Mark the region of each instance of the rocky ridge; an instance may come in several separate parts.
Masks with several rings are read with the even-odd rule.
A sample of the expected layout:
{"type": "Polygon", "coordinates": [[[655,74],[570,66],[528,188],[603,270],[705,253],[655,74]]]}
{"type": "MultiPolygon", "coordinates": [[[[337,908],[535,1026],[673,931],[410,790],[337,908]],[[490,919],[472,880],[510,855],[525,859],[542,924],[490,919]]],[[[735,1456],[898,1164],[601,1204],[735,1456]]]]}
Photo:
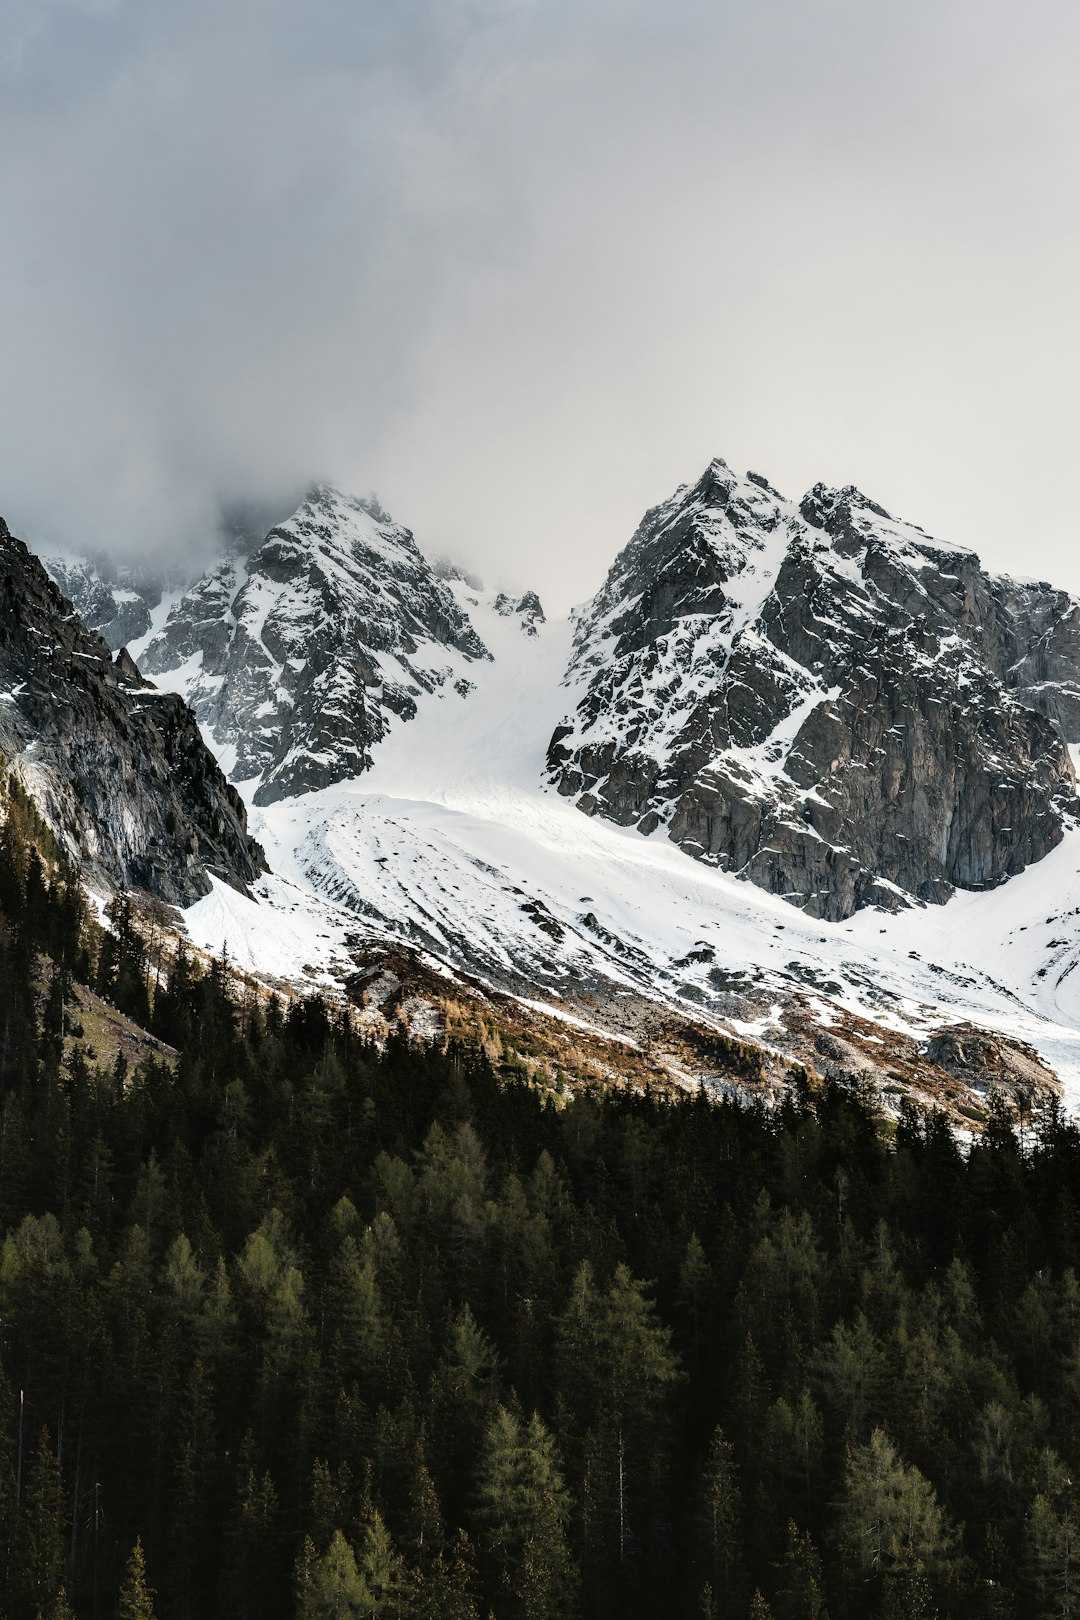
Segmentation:
{"type": "Polygon", "coordinates": [[[145,637],[151,631],[153,611],[161,602],[166,586],[165,578],[153,572],[113,566],[102,558],[49,555],[42,558],[47,572],[74,607],[87,627],[101,636],[113,652],[145,637]]]}
{"type": "MultiPolygon", "coordinates": [[[[469,665],[491,656],[448,586],[418,549],[411,532],[394,523],[374,500],[358,500],[327,486],[317,486],[288,520],[276,526],[256,545],[235,548],[184,592],[142,654],[141,666],[161,683],[181,690],[214,740],[235,781],[253,782],[255,803],[266,804],[359,775],[370,766],[372,749],[395,723],[413,718],[419,696],[450,685],[467,694],[469,665]]],[[[539,602],[521,607],[522,614],[539,611],[539,602]]]]}
{"type": "Polygon", "coordinates": [[[945,900],[954,888],[989,888],[1041,858],[1062,839],[1063,819],[1076,808],[1075,780],[1065,740],[1080,736],[1078,604],[1061,591],[989,576],[973,553],[940,545],[852,489],[815,488],[796,506],[756,474],[740,477],[717,459],[698,482],[649,512],[578,622],[568,675],[570,709],[550,740],[548,780],[582,809],[651,834],[663,829],[687,854],[747,878],[822,918],[842,919],[861,906],[945,900]]]}
{"type": "Polygon", "coordinates": [[[187,906],[211,890],[211,874],[240,889],[266,869],[262,849],[248,836],[244,806],[203,742],[194,716],[179,697],[148,688],[131,658],[121,651],[114,659],[106,642],[87,628],[40,563],[0,520],[0,750],[26,781],[48,822],[86,873],[106,883],[143,889],[170,903],[187,906]]]}

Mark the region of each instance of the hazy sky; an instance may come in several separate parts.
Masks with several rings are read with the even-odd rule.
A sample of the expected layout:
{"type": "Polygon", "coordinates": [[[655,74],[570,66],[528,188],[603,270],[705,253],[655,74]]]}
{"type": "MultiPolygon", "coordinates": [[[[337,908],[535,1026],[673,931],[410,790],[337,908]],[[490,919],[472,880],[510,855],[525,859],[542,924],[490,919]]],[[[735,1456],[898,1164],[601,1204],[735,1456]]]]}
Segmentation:
{"type": "Polygon", "coordinates": [[[269,498],[317,476],[378,495],[431,553],[451,552],[499,584],[534,584],[556,604],[588,596],[642,513],[719,454],[797,496],[815,480],[855,482],[895,512],[980,551],[990,563],[1080,586],[1075,456],[1080,427],[1080,94],[1080,8],[1060,0],[647,0],[11,0],[0,0],[0,511],[32,542],[170,554],[207,544],[221,500],[269,498]]]}

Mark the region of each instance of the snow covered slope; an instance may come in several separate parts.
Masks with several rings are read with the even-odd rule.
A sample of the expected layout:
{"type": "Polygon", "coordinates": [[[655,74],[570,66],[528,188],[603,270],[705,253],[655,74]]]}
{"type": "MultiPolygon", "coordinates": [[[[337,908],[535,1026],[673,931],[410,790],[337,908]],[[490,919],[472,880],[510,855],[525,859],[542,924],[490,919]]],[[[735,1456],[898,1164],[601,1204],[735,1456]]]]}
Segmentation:
{"type": "Polygon", "coordinates": [[[566,704],[561,679],[573,635],[568,623],[544,624],[533,637],[495,611],[491,601],[459,580],[452,587],[494,657],[477,669],[466,701],[445,687],[421,699],[415,719],[374,748],[372,768],[354,781],[264,807],[253,818],[273,870],[258,907],[221,888],[187,914],[192,934],[203,944],[286,975],[308,969],[340,976],[348,969],[348,937],[407,941],[442,963],[607,1029],[620,1028],[620,1008],[643,996],[792,1052],[808,1052],[806,1028],[828,1044],[859,1019],[876,1029],[883,1055],[894,1032],[924,1045],[942,1028],[969,1022],[1031,1044],[1057,1070],[1075,1102],[1080,1097],[1080,929],[1080,833],[1071,832],[1049,857],[1000,889],[896,915],[869,908],[846,922],[821,922],[730,874],[693,862],[658,829],[650,836],[580,812],[542,782],[545,736],[566,704]]]}
{"type": "Polygon", "coordinates": [[[194,938],[254,968],[286,977],[349,978],[359,949],[394,940],[439,967],[634,1040],[641,1007],[671,1008],[819,1063],[891,1074],[898,1050],[962,1052],[958,1029],[974,1025],[1036,1048],[1080,1099],[1080,840],[1069,815],[1075,777],[1063,739],[1080,723],[1078,605],[1060,591],[985,575],[973,555],[938,545],[852,491],[813,490],[798,506],[719,462],[646,518],[595,600],[568,622],[547,622],[533,594],[511,600],[429,561],[379,507],[321,488],[262,542],[237,546],[180,597],[163,599],[137,653],[162,685],[178,687],[195,705],[208,740],[249,801],[272,868],[250,901],[219,886],[187,914],[194,938]],[[742,838],[745,859],[720,858],[742,838]]]}

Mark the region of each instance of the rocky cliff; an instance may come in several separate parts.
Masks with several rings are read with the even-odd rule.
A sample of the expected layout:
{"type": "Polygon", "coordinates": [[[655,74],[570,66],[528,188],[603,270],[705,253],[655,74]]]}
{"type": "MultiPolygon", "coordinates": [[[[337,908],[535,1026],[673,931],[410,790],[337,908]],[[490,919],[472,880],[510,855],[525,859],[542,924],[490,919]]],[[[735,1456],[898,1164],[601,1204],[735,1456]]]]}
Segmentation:
{"type": "Polygon", "coordinates": [[[99,634],[113,652],[145,637],[151,628],[153,610],[161,602],[165,586],[164,578],[151,571],[142,572],[128,568],[118,568],[101,558],[50,555],[42,558],[47,572],[74,607],[87,628],[99,634]]]}
{"type": "Polygon", "coordinates": [[[745,876],[820,917],[839,919],[863,905],[945,900],[954,887],[988,888],[1039,859],[1061,839],[1063,818],[1075,805],[1075,780],[1063,735],[1080,735],[1078,605],[1060,591],[989,576],[972,553],[938,544],[852,489],[815,488],[796,506],[755,473],[740,477],[718,459],[697,482],[648,514],[579,621],[568,676],[569,712],[550,740],[549,780],[583,810],[653,834],[662,829],[692,856],[745,876]]]}
{"type": "MultiPolygon", "coordinates": [[[[360,501],[322,485],[312,490],[293,516],[252,547],[238,547],[195,583],[173,607],[164,626],[146,647],[141,666],[163,684],[182,690],[205,726],[209,729],[234,780],[257,783],[254,800],[262,805],[359,775],[371,765],[371,750],[395,723],[413,717],[419,695],[453,682],[466,690],[468,664],[490,656],[448,586],[420,552],[410,532],[394,523],[375,501],[360,501]]],[[[524,600],[513,607],[523,618],[540,613],[539,603],[524,600]]]]}
{"type": "Polygon", "coordinates": [[[0,750],[27,780],[44,815],[85,871],[111,882],[144,889],[171,903],[187,905],[211,890],[210,873],[240,888],[266,869],[262,851],[247,834],[245,809],[204,744],[194,716],[179,697],[148,688],[132,660],[122,652],[114,659],[106,642],[88,629],[37,560],[0,520],[0,750]]]}

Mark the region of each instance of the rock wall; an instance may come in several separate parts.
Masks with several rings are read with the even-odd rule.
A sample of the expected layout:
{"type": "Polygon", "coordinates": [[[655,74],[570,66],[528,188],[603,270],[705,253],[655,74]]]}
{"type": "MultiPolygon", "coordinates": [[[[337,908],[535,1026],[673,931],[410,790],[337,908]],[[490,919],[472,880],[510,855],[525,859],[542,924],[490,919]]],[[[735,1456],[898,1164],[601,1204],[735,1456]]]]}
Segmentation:
{"type": "Polygon", "coordinates": [[[549,779],[584,810],[651,833],[662,827],[688,854],[741,875],[822,917],[840,919],[861,905],[945,900],[955,887],[991,887],[1042,857],[1061,839],[1063,816],[1075,807],[1075,780],[1060,726],[1080,735],[1078,605],[1060,591],[988,576],[972,553],[940,546],[853,490],[815,487],[797,507],[753,473],[741,479],[719,460],[699,480],[647,515],[578,625],[568,678],[572,706],[548,748],[549,779]]]}
{"type": "Polygon", "coordinates": [[[39,562],[0,520],[0,749],[19,769],[57,835],[88,874],[112,883],[144,889],[171,903],[185,906],[211,890],[210,873],[242,888],[266,868],[261,848],[248,836],[244,806],[205,746],[193,714],[179,697],[149,689],[131,659],[121,652],[115,659],[105,641],[86,627],[39,562]]]}

